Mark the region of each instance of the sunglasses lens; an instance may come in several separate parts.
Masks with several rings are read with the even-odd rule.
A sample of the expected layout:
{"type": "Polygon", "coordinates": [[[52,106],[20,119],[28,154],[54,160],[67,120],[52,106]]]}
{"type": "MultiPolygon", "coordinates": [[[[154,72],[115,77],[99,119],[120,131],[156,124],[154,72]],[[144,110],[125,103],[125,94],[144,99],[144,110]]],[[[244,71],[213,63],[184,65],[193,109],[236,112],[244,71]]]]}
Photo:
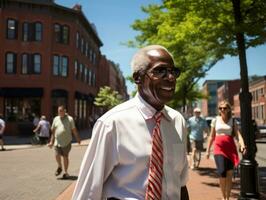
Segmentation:
{"type": "Polygon", "coordinates": [[[166,77],[168,73],[169,73],[175,77],[176,78],[178,78],[180,74],[180,70],[177,68],[168,68],[162,67],[158,67],[156,68],[155,68],[151,71],[153,75],[159,78],[161,78],[166,77]]]}
{"type": "Polygon", "coordinates": [[[227,110],[227,107],[219,107],[220,110],[227,110]]]}

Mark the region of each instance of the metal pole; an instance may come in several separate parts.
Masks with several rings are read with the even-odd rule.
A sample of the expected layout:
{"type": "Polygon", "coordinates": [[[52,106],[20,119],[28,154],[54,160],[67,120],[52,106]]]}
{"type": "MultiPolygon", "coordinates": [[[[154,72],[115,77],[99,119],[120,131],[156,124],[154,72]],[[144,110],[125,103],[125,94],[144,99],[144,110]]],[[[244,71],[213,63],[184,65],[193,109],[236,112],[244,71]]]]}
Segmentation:
{"type": "Polygon", "coordinates": [[[243,157],[240,163],[240,200],[254,200],[259,199],[258,184],[258,176],[257,171],[258,165],[255,159],[256,148],[255,145],[255,131],[253,125],[252,127],[251,118],[252,118],[251,113],[251,103],[252,97],[250,93],[248,92],[242,92],[240,93],[241,113],[241,126],[242,134],[245,144],[247,147],[247,152],[243,157]]]}

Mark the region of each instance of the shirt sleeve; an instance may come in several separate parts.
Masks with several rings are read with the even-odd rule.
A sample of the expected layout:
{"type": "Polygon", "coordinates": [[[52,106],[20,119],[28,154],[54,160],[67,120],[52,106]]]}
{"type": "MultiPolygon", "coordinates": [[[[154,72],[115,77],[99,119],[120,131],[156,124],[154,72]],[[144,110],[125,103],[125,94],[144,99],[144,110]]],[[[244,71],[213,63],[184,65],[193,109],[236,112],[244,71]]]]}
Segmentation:
{"type": "Polygon", "coordinates": [[[102,192],[104,184],[113,169],[118,162],[115,134],[114,127],[111,125],[107,125],[98,120],[93,129],[92,138],[86,151],[81,165],[77,183],[71,200],[91,200],[102,199],[102,192]]]}
{"type": "Polygon", "coordinates": [[[215,117],[213,120],[212,118],[211,127],[215,127],[217,119],[215,117]]]}
{"type": "Polygon", "coordinates": [[[185,186],[187,184],[189,177],[189,167],[186,153],[184,156],[184,164],[183,169],[181,175],[181,187],[185,186]]]}

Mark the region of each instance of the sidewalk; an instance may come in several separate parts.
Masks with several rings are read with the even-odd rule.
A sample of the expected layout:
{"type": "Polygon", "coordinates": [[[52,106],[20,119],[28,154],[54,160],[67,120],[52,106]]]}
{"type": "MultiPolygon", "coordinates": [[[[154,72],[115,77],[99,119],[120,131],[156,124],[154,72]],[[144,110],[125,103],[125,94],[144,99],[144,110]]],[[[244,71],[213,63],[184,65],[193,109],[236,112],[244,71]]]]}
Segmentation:
{"type": "MultiPolygon", "coordinates": [[[[204,158],[203,158],[200,165],[200,168],[196,170],[189,170],[190,176],[190,178],[187,186],[189,192],[190,200],[220,200],[221,198],[221,194],[219,186],[219,181],[215,171],[215,167],[214,160],[210,159],[208,160],[204,158]]],[[[56,198],[56,200],[70,200],[74,189],[75,185],[76,182],[73,182],[69,187],[56,198]]],[[[234,179],[234,183],[232,191],[232,200],[236,200],[239,196],[240,191],[239,184],[239,178],[234,179]]]]}
{"type": "MultiPolygon", "coordinates": [[[[203,157],[200,164],[200,168],[196,170],[189,169],[189,173],[190,177],[187,186],[189,193],[190,200],[221,200],[221,192],[219,186],[219,180],[216,171],[215,164],[213,159],[207,159],[203,157]]],[[[261,200],[266,199],[265,187],[263,186],[266,184],[265,179],[266,174],[265,171],[265,167],[261,167],[263,168],[259,168],[260,188],[261,200]]],[[[238,200],[240,193],[240,181],[239,177],[233,178],[233,187],[231,193],[231,200],[238,200]]],[[[61,193],[55,200],[70,200],[75,186],[75,181],[71,185],[66,188],[66,190],[61,193]]]]}
{"type": "MultiPolygon", "coordinates": [[[[204,158],[204,154],[203,156],[200,165],[200,167],[196,170],[191,170],[190,168],[190,178],[187,187],[188,187],[189,195],[191,200],[221,200],[221,193],[219,185],[219,180],[216,171],[215,163],[213,159],[208,159],[204,158]]],[[[240,181],[238,177],[234,179],[233,180],[233,187],[231,193],[231,200],[235,200],[239,197],[240,191],[240,181]]]]}

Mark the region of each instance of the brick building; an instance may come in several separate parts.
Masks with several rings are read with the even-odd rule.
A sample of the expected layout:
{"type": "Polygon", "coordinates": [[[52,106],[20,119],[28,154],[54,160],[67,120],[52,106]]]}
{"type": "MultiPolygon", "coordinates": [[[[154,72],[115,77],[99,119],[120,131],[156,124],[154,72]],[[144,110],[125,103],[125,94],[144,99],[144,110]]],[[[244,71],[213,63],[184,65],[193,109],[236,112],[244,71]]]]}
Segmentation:
{"type": "Polygon", "coordinates": [[[217,90],[217,101],[219,102],[223,100],[227,100],[233,107],[234,103],[234,95],[239,93],[240,91],[241,86],[241,82],[238,78],[237,80],[230,80],[224,81],[224,82],[217,90]]]}
{"type": "Polygon", "coordinates": [[[209,98],[207,99],[202,99],[201,101],[202,115],[206,117],[207,116],[213,116],[217,115],[217,89],[224,84],[224,80],[206,80],[203,84],[202,91],[204,94],[209,96],[209,98]]]}
{"type": "Polygon", "coordinates": [[[118,64],[116,64],[112,61],[108,60],[103,54],[100,59],[100,63],[99,68],[98,68],[101,74],[101,79],[98,79],[97,85],[104,86],[108,86],[112,88],[114,90],[118,91],[118,92],[124,99],[128,99],[130,97],[129,96],[126,91],[127,91],[125,80],[121,71],[118,64]]]}
{"type": "Polygon", "coordinates": [[[251,82],[249,86],[250,91],[252,95],[252,118],[256,121],[258,125],[265,125],[266,123],[266,76],[264,76],[252,82],[251,82]]]}
{"type": "MultiPolygon", "coordinates": [[[[57,112],[57,106],[62,104],[66,106],[69,113],[74,117],[79,128],[86,128],[89,123],[89,116],[94,115],[97,111],[93,104],[93,101],[101,85],[97,85],[99,79],[101,79],[99,68],[101,56],[100,48],[102,43],[93,25],[88,21],[83,13],[80,5],[76,5],[72,8],[68,8],[55,4],[53,0],[1,0],[0,5],[0,113],[4,113],[4,117],[7,122],[7,134],[28,134],[31,129],[33,115],[46,115],[50,122],[57,112]]],[[[124,83],[122,91],[126,93],[124,83]]]]}

